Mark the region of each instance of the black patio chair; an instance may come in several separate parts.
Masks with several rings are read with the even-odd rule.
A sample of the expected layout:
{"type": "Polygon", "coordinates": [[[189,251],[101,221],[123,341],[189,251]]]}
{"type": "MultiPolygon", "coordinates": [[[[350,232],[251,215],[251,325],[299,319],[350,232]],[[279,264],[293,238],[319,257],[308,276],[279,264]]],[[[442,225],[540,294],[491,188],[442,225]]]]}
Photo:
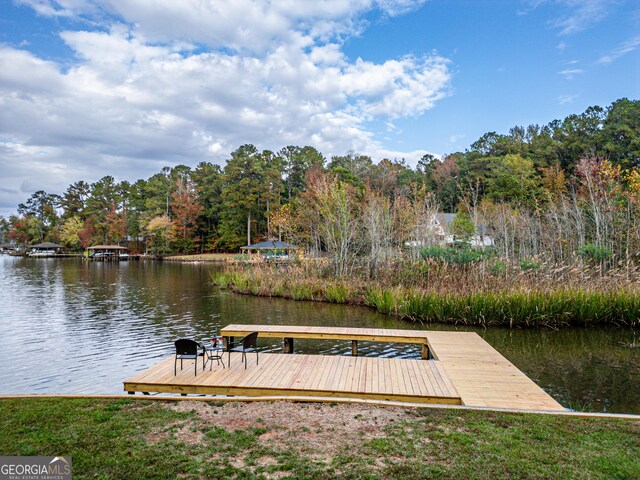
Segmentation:
{"type": "Polygon", "coordinates": [[[194,371],[197,376],[197,358],[202,355],[203,359],[203,371],[205,367],[205,348],[197,342],[191,339],[182,338],[175,341],[176,352],[174,362],[174,376],[177,375],[177,360],[181,359],[181,371],[183,367],[183,359],[194,359],[194,371]]]}
{"type": "Polygon", "coordinates": [[[256,364],[258,364],[259,358],[258,360],[257,338],[259,332],[252,332],[244,337],[241,341],[241,345],[234,347],[228,349],[229,353],[228,362],[229,367],[231,365],[230,360],[231,352],[242,352],[242,358],[245,364],[245,370],[247,367],[247,362],[246,353],[256,351],[256,364]]]}

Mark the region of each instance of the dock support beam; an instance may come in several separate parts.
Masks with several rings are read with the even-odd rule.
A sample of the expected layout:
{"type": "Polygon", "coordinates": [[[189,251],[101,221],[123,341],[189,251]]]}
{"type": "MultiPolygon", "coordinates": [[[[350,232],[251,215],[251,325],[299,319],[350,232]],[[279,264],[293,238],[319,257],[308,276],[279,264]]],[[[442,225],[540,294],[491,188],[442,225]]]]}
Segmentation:
{"type": "Polygon", "coordinates": [[[294,343],[293,338],[284,338],[283,341],[283,349],[284,353],[293,354],[294,350],[294,343]]]}
{"type": "Polygon", "coordinates": [[[431,358],[431,355],[428,344],[427,343],[423,343],[422,346],[422,359],[423,359],[427,360],[431,358]]]}
{"type": "Polygon", "coordinates": [[[358,354],[358,344],[357,340],[352,340],[352,354],[353,356],[357,356],[358,354]]]}

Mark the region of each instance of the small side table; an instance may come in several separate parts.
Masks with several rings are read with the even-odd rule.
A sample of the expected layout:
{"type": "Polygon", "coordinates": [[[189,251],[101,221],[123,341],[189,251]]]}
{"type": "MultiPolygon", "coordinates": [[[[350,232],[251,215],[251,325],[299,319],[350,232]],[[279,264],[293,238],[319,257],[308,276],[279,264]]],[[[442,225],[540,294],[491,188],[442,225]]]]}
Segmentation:
{"type": "Polygon", "coordinates": [[[221,341],[214,342],[210,341],[207,343],[205,343],[206,362],[211,362],[210,369],[211,372],[213,360],[217,361],[219,366],[221,362],[224,369],[225,367],[222,355],[223,355],[223,347],[221,341]]]}

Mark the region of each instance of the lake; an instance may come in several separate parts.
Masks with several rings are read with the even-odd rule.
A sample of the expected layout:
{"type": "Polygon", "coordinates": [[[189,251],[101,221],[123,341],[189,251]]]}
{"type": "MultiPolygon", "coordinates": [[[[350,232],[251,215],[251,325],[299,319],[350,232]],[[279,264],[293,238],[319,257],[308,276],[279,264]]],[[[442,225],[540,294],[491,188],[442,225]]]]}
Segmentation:
{"type": "MultiPolygon", "coordinates": [[[[230,323],[249,323],[475,331],[563,405],[572,409],[640,414],[640,331],[624,328],[575,328],[559,330],[485,329],[432,324],[421,325],[381,315],[367,308],[245,296],[216,290],[209,275],[217,265],[144,261],[112,263],[90,262],[79,259],[35,259],[0,255],[0,361],[1,369],[0,394],[34,393],[95,394],[123,394],[122,381],[173,353],[173,341],[182,336],[205,340],[230,323]]],[[[412,358],[420,358],[419,346],[362,342],[359,351],[361,355],[412,358]]],[[[347,355],[351,354],[351,343],[326,340],[296,340],[296,352],[347,355]]],[[[259,345],[266,351],[282,351],[281,339],[261,339],[259,345]]]]}

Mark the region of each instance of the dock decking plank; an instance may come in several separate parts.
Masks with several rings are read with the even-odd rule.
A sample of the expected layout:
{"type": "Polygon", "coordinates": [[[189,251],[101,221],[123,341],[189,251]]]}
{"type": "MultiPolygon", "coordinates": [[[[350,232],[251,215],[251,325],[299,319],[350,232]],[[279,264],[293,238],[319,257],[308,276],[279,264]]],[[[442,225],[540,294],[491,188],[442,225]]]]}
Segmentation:
{"type": "MultiPolygon", "coordinates": [[[[255,365],[255,358],[249,353],[246,371],[238,353],[232,354],[232,364],[224,368],[214,363],[204,370],[198,365],[198,376],[193,376],[193,362],[185,362],[184,369],[173,375],[173,355],[124,381],[125,390],[130,391],[241,395],[301,395],[321,397],[352,397],[369,399],[462,404],[471,406],[539,410],[563,410],[563,407],[474,332],[459,332],[368,329],[306,326],[302,327],[286,327],[302,338],[347,338],[380,341],[402,341],[428,344],[434,360],[403,359],[351,356],[274,354],[260,353],[260,364],[255,365]]],[[[265,336],[280,337],[284,327],[261,325],[259,330],[265,336]]],[[[234,333],[233,328],[248,327],[230,325],[222,330],[234,333]]]]}

